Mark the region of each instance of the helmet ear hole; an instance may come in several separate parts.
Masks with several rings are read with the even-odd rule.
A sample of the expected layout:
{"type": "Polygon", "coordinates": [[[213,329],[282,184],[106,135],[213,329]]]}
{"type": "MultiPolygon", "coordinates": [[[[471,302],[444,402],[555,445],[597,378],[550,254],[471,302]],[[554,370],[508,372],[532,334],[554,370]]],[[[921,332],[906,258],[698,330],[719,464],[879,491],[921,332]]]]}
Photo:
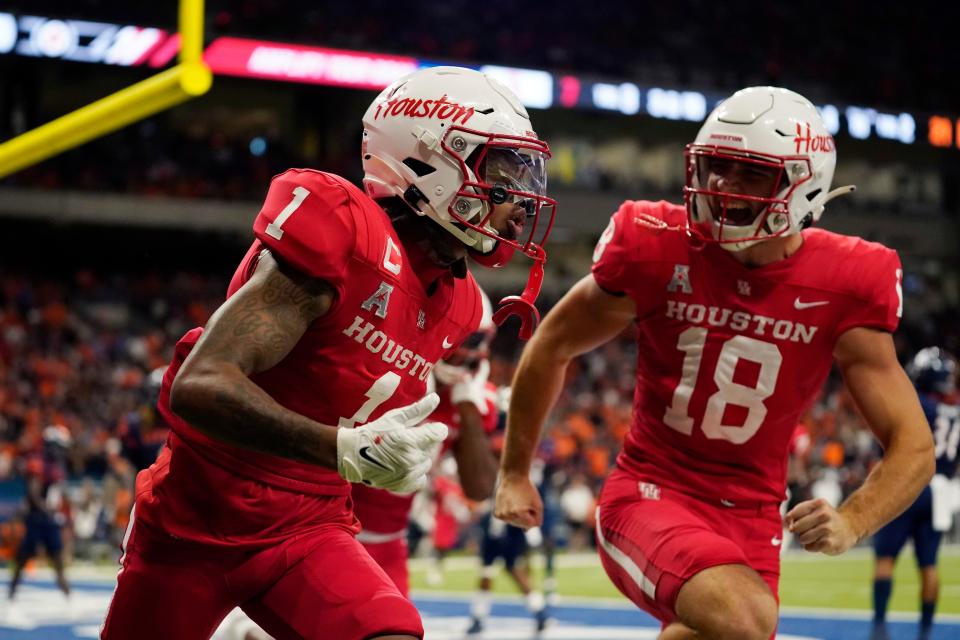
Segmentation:
{"type": "Polygon", "coordinates": [[[419,177],[423,177],[436,171],[436,168],[427,163],[412,157],[407,157],[402,162],[408,167],[419,177]]]}

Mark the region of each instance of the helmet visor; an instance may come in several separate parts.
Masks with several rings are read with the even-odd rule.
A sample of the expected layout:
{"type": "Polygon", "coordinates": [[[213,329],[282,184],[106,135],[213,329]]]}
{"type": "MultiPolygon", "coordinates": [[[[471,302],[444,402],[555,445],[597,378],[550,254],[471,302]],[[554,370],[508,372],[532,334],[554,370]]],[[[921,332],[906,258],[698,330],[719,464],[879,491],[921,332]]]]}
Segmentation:
{"type": "Polygon", "coordinates": [[[477,165],[475,172],[491,205],[487,215],[480,224],[496,232],[500,239],[508,240],[515,246],[525,250],[532,244],[543,245],[552,225],[555,203],[547,195],[547,172],[546,165],[549,155],[538,149],[513,146],[500,146],[495,142],[488,145],[477,165]],[[539,214],[544,207],[548,208],[549,214],[545,225],[541,222],[539,214]]]}
{"type": "MultiPolygon", "coordinates": [[[[546,163],[551,156],[548,145],[534,136],[517,136],[502,134],[491,134],[459,127],[451,127],[447,134],[450,144],[444,143],[444,150],[459,162],[466,177],[449,209],[450,216],[456,224],[498,241],[494,250],[505,254],[496,258],[497,267],[505,264],[513,250],[518,249],[535,260],[541,256],[539,248],[547,241],[556,213],[556,201],[546,195],[547,185],[546,163]],[[486,136],[465,159],[455,149],[456,135],[486,136]],[[471,210],[481,215],[464,215],[471,211],[470,201],[480,201],[481,205],[471,210]]],[[[487,256],[491,253],[488,247],[482,255],[487,256]]]]}
{"type": "Polygon", "coordinates": [[[539,196],[546,196],[547,189],[546,157],[542,152],[530,149],[495,147],[489,149],[481,163],[479,175],[484,182],[493,185],[502,185],[510,192],[514,199],[520,199],[524,193],[539,196]]]}

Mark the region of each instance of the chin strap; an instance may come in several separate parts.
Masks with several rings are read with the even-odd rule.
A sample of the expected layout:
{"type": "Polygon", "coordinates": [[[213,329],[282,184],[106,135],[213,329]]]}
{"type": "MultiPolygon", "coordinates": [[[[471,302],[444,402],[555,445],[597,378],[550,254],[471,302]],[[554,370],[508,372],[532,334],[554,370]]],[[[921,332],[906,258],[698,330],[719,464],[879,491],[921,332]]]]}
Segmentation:
{"type": "Polygon", "coordinates": [[[493,320],[499,327],[511,314],[520,317],[521,325],[519,332],[520,339],[525,340],[529,339],[540,321],[540,315],[534,303],[540,291],[544,275],[543,265],[546,259],[545,251],[539,245],[531,244],[535,251],[534,263],[530,270],[526,287],[520,296],[509,296],[502,299],[497,310],[493,315],[493,320]]]}
{"type": "Polygon", "coordinates": [[[848,185],[839,187],[832,190],[827,194],[824,200],[824,206],[832,200],[840,196],[855,192],[858,188],[854,185],[848,185]]]}

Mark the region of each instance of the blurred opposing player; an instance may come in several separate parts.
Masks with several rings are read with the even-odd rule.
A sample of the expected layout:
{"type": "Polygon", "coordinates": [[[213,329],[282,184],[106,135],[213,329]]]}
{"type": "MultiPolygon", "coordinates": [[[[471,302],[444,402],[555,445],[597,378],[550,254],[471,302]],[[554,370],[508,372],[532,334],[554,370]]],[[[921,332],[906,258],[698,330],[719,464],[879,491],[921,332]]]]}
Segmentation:
{"type": "MultiPolygon", "coordinates": [[[[480,533],[480,567],[477,589],[471,601],[471,621],[466,633],[468,638],[480,637],[485,631],[492,606],[491,590],[496,576],[498,561],[502,560],[507,573],[525,599],[528,609],[535,619],[535,628],[538,633],[545,628],[547,621],[546,601],[543,593],[533,587],[526,557],[529,547],[540,547],[544,542],[541,527],[533,528],[526,532],[493,516],[491,502],[484,503],[479,525],[480,533]]],[[[503,397],[511,395],[508,387],[499,391],[497,401],[498,407],[504,409],[503,397]]],[[[538,487],[542,478],[542,468],[539,464],[533,470],[532,474],[538,487]]],[[[547,566],[552,570],[552,557],[547,557],[547,566]]],[[[552,572],[548,575],[552,580],[552,572]]]]}
{"type": "Polygon", "coordinates": [[[497,504],[497,516],[528,528],[540,520],[541,501],[527,474],[542,426],[558,394],[570,359],[612,339],[632,322],[637,326],[638,354],[633,426],[599,501],[596,532],[601,559],[611,579],[627,597],[663,622],[662,639],[703,637],[765,640],[776,628],[781,522],[778,506],[784,497],[787,445],[801,414],[814,400],[835,360],[861,411],[888,454],[861,488],[837,509],[822,501],[804,501],[787,513],[786,522],[804,549],[839,555],[901,512],[927,483],[933,471],[933,445],[913,388],[897,361],[891,335],[902,312],[901,269],[896,253],[880,245],[811,228],[830,199],[853,188],[829,189],[836,161],[834,142],[812,103],[785,88],[757,87],[737,92],[711,112],[686,154],[685,207],[663,202],[628,201],[616,212],[595,249],[593,270],[558,303],[525,350],[515,377],[497,504]]]}
{"type": "Polygon", "coordinates": [[[873,589],[874,613],[873,640],[885,640],[889,637],[886,626],[886,611],[892,588],[892,579],[895,562],[908,538],[912,538],[921,581],[921,613],[919,639],[924,640],[930,637],[935,610],[939,595],[939,577],[937,567],[938,550],[942,535],[952,524],[953,508],[949,482],[956,474],[958,463],[957,456],[960,445],[960,400],[957,396],[957,360],[951,355],[938,347],[929,347],[918,352],[906,369],[920,396],[920,401],[934,436],[936,463],[936,472],[931,482],[907,510],[877,532],[874,538],[874,548],[876,556],[873,589]]]}
{"type": "Polygon", "coordinates": [[[294,168],[275,177],[253,228],[256,238],[233,278],[226,301],[204,327],[182,337],[165,378],[159,405],[173,431],[157,462],[139,475],[134,513],[126,536],[118,584],[102,633],[102,638],[207,638],[236,605],[275,638],[421,638],[423,631],[418,613],[355,539],[359,527],[349,502],[350,481],[408,494],[421,487],[447,429],[437,422],[414,428],[436,408],[437,396],[425,394],[430,369],[477,329],[481,315],[480,291],[465,267],[468,254],[491,266],[503,264],[515,249],[535,259],[531,286],[504,311],[528,311],[527,325],[535,320],[533,301],[542,273],[542,243],[556,207],[544,194],[547,145],[536,138],[524,108],[508,89],[477,71],[438,66],[406,76],[384,90],[365,113],[362,151],[366,194],[335,174],[294,168]]]}
{"type": "Polygon", "coordinates": [[[488,511],[481,520],[481,542],[480,546],[481,566],[478,588],[471,601],[471,621],[466,633],[469,638],[481,636],[485,630],[492,606],[491,595],[492,583],[497,571],[497,561],[502,559],[504,566],[512,580],[524,597],[528,609],[534,618],[536,633],[545,630],[547,619],[546,603],[543,593],[533,587],[526,557],[529,546],[538,546],[542,541],[539,528],[533,528],[526,532],[520,528],[506,523],[488,511]]]}
{"type": "Polygon", "coordinates": [[[538,490],[543,506],[539,545],[535,544],[530,545],[535,547],[539,546],[544,556],[543,591],[547,607],[553,607],[559,603],[555,565],[558,521],[562,519],[562,509],[560,505],[560,499],[555,472],[557,468],[549,453],[541,445],[541,452],[533,461],[531,474],[534,484],[538,490]]]}
{"type": "Polygon", "coordinates": [[[26,477],[26,501],[25,534],[16,552],[8,592],[8,599],[13,601],[26,563],[38,554],[38,547],[42,547],[54,569],[58,586],[65,596],[69,596],[70,588],[65,575],[62,534],[64,518],[61,508],[65,498],[64,491],[66,479],[66,459],[72,440],[69,430],[60,425],[50,425],[42,431],[42,451],[39,456],[27,458],[26,477]]]}
{"type": "MultiPolygon", "coordinates": [[[[483,314],[478,329],[465,339],[461,346],[435,365],[433,372],[440,403],[428,419],[447,426],[449,434],[442,451],[452,450],[463,494],[472,501],[483,501],[492,496],[498,465],[487,436],[497,427],[499,412],[495,404],[496,386],[489,382],[489,347],[496,330],[492,306],[486,296],[481,292],[483,314]]],[[[402,495],[356,483],[352,491],[355,512],[362,526],[358,539],[406,597],[409,592],[408,553],[406,535],[414,495],[402,495]]]]}

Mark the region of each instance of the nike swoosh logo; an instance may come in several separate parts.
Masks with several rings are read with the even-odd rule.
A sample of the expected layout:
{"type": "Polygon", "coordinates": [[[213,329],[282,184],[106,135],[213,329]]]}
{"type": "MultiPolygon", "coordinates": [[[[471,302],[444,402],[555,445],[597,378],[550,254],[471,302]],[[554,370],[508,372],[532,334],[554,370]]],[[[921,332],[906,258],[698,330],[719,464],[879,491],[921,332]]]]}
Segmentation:
{"type": "Polygon", "coordinates": [[[363,458],[371,463],[380,467],[385,470],[391,470],[381,462],[373,457],[369,455],[368,450],[371,448],[368,446],[364,446],[359,449],[359,455],[363,458]]]}
{"type": "Polygon", "coordinates": [[[448,342],[448,336],[445,336],[442,342],[442,347],[445,349],[449,349],[453,347],[453,343],[448,342]]]}
{"type": "Polygon", "coordinates": [[[774,546],[778,546],[782,543],[782,539],[775,536],[771,539],[771,544],[774,546]]]}
{"type": "Polygon", "coordinates": [[[824,306],[829,304],[828,300],[805,302],[801,301],[801,300],[798,296],[794,301],[794,306],[797,310],[801,310],[814,307],[824,306]]]}

